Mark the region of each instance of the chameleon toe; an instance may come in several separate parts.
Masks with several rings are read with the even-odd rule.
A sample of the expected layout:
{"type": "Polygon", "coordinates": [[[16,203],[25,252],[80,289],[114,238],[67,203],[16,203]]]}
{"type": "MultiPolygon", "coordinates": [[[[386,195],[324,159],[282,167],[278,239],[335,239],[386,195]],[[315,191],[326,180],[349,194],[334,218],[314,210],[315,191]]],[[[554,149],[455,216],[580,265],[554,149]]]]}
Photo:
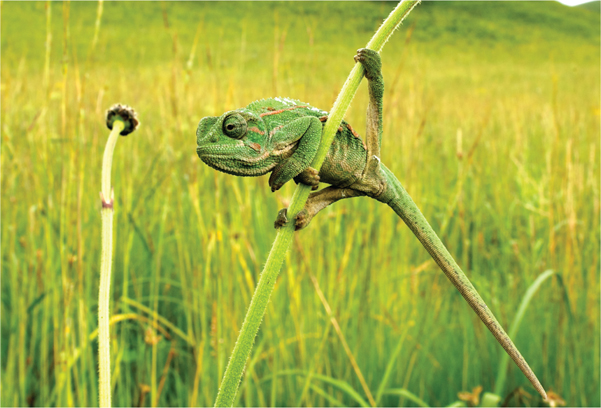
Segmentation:
{"type": "Polygon", "coordinates": [[[274,223],[274,228],[278,229],[282,227],[287,224],[288,220],[287,215],[287,209],[285,208],[278,212],[276,219],[274,223]]]}
{"type": "Polygon", "coordinates": [[[355,60],[361,63],[364,67],[366,71],[366,78],[371,79],[377,78],[381,72],[381,61],[380,56],[378,52],[367,48],[364,48],[357,50],[357,55],[355,56],[355,60]]]}
{"type": "Polygon", "coordinates": [[[307,210],[305,209],[304,209],[298,213],[295,218],[295,230],[299,230],[305,228],[310,222],[309,214],[307,210]]]}
{"type": "Polygon", "coordinates": [[[294,178],[294,182],[301,183],[312,186],[312,190],[316,190],[319,186],[320,180],[319,171],[311,167],[308,167],[305,169],[294,178]]]}

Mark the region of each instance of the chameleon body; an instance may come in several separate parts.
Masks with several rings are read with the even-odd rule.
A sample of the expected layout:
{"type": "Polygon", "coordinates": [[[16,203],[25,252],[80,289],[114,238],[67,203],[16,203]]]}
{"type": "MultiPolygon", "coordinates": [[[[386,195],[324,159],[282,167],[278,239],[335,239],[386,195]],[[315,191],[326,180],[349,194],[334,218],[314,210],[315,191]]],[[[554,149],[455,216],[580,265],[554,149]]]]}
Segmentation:
{"type": "MultiPolygon", "coordinates": [[[[271,172],[269,184],[274,192],[290,179],[317,187],[320,181],[331,185],[327,188],[311,193],[305,207],[295,218],[296,229],[304,228],[319,211],[340,199],[361,196],[371,197],[390,206],[408,226],[456,288],[545,400],[546,392],[518,350],[396,177],[379,160],[382,129],[382,99],[384,87],[379,53],[368,49],[359,49],[354,59],[364,66],[369,89],[366,141],[362,140],[348,123],[342,122],[319,173],[310,166],[320,142],[323,124],[327,121],[328,113],[303,102],[287,98],[272,98],[254,102],[244,108],[228,112],[219,117],[206,117],[201,120],[197,129],[197,154],[202,161],[220,171],[239,176],[258,176],[271,172]]],[[[276,229],[288,222],[285,208],[279,212],[275,222],[276,229]]]]}

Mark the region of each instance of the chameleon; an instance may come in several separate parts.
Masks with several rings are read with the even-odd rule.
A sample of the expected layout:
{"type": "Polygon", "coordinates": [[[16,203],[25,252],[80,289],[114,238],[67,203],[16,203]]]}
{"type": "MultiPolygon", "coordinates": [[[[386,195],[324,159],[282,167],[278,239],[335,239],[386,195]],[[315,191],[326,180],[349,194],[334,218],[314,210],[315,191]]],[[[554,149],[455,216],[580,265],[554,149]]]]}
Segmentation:
{"type": "Polygon", "coordinates": [[[274,224],[277,229],[293,221],[297,230],[305,228],[318,212],[337,201],[348,198],[366,196],[388,205],[407,225],[448,278],[543,398],[547,399],[546,392],[527,363],[465,274],[458,265],[398,179],[379,159],[383,125],[383,103],[384,83],[379,52],[364,48],[356,51],[355,62],[362,64],[368,84],[369,97],[365,141],[346,121],[342,121],[322,166],[319,172],[310,166],[320,143],[323,127],[328,118],[327,112],[295,99],[279,97],[255,101],[243,108],[230,111],[218,117],[205,117],[200,120],[196,132],[198,157],[207,165],[219,171],[238,176],[259,176],[270,173],[269,185],[274,192],[291,180],[311,186],[316,191],[320,183],[330,184],[325,188],[311,193],[303,210],[289,221],[286,209],[279,211],[274,224]]]}

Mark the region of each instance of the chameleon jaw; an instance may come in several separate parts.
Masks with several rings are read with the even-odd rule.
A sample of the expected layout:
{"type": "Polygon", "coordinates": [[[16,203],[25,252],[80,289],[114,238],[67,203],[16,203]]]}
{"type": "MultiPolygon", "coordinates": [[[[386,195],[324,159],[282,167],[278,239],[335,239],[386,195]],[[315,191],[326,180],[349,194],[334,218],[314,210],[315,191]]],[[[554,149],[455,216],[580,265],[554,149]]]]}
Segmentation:
{"type": "Polygon", "coordinates": [[[197,155],[207,165],[219,171],[238,176],[257,176],[265,174],[272,170],[277,164],[277,160],[269,160],[270,154],[267,150],[260,154],[250,146],[237,146],[233,149],[232,146],[211,146],[209,147],[197,147],[197,155]],[[248,149],[253,153],[247,154],[248,149]],[[244,150],[244,154],[238,153],[244,150]]]}

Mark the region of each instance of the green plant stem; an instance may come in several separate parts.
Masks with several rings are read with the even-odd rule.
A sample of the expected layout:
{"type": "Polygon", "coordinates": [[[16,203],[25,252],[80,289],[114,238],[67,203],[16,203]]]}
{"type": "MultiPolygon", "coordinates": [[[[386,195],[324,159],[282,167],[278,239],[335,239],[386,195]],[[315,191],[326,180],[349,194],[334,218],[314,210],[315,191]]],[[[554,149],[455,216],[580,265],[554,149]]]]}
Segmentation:
{"type": "Polygon", "coordinates": [[[126,125],[120,120],[115,120],[104,151],[102,170],[102,183],[101,198],[104,204],[101,210],[102,226],[102,244],[101,267],[98,309],[99,369],[99,407],[111,407],[110,374],[110,348],[109,315],[110,283],[111,279],[113,225],[113,200],[110,182],[113,152],[120,133],[126,125]]]}
{"type": "MultiPolygon", "coordinates": [[[[290,247],[294,231],[294,222],[289,222],[283,227],[279,229],[258,283],[222,381],[215,403],[215,407],[228,407],[232,406],[246,362],[250,354],[251,349],[262,320],[285,256],[290,247]]],[[[345,83],[330,113],[329,118],[323,130],[321,143],[311,166],[319,171],[333,140],[336,132],[359,86],[364,74],[364,69],[361,64],[356,63],[345,83]]],[[[383,23],[366,47],[380,52],[383,46],[405,17],[419,2],[402,0],[383,23]]],[[[304,207],[311,190],[310,185],[298,184],[287,211],[289,218],[293,219],[304,207]]]]}

